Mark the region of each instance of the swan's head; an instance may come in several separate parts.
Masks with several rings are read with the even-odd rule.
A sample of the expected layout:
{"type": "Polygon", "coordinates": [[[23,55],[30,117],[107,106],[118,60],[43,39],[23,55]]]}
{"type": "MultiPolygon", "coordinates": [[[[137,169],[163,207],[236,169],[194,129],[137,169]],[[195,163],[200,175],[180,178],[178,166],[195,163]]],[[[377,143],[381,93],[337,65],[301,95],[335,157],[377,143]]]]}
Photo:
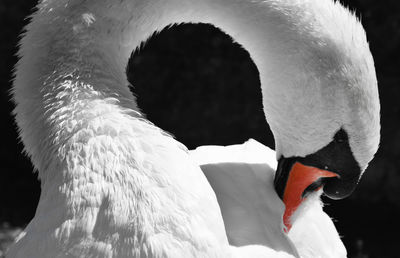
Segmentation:
{"type": "Polygon", "coordinates": [[[363,28],[356,18],[343,8],[333,17],[320,17],[316,20],[306,20],[292,26],[303,26],[285,34],[278,40],[282,44],[268,43],[276,49],[267,59],[275,61],[273,65],[261,65],[260,74],[264,97],[263,101],[265,114],[275,138],[278,164],[275,180],[275,189],[286,205],[284,221],[289,229],[291,224],[290,217],[307,195],[323,187],[323,192],[330,198],[339,199],[349,196],[355,188],[361,176],[378,149],[380,134],[380,109],[374,64],[363,28]],[[309,26],[305,26],[306,21],[309,26]]]}

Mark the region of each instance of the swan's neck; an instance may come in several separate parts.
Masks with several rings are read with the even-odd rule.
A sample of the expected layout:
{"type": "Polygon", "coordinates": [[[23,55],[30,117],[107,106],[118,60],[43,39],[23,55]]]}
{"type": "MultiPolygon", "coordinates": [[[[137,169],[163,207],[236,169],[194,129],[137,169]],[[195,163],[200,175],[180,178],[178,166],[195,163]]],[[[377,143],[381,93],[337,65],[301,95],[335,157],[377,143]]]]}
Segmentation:
{"type": "Polygon", "coordinates": [[[93,1],[68,1],[68,4],[60,4],[61,1],[43,1],[38,12],[27,29],[29,33],[23,39],[20,54],[23,58],[18,65],[18,73],[15,81],[14,96],[18,105],[15,112],[17,121],[22,130],[21,136],[41,178],[51,177],[46,171],[55,157],[65,155],[65,150],[56,149],[54,143],[67,143],[79,130],[88,128],[89,124],[105,113],[138,116],[136,102],[129,90],[125,71],[131,52],[144,42],[155,32],[175,23],[192,22],[211,23],[231,35],[249,51],[262,73],[269,58],[263,57],[268,53],[274,53],[279,41],[278,37],[280,29],[276,28],[276,19],[284,20],[283,14],[273,10],[269,6],[260,7],[261,3],[252,3],[240,1],[167,1],[137,1],[104,1],[100,3],[93,1]]]}
{"type": "MultiPolygon", "coordinates": [[[[39,12],[28,27],[28,31],[35,31],[24,38],[20,53],[25,59],[19,63],[20,76],[16,77],[15,98],[17,103],[27,102],[27,107],[17,107],[17,121],[22,129],[22,138],[37,167],[42,171],[48,156],[53,154],[43,153],[51,149],[51,142],[43,143],[41,135],[45,132],[60,141],[65,141],[70,137],[75,117],[56,115],[62,105],[65,114],[69,110],[88,112],[86,105],[105,102],[117,112],[138,109],[135,101],[127,86],[126,67],[131,53],[150,37],[153,33],[173,24],[186,23],[211,23],[231,36],[246,49],[259,69],[263,95],[264,112],[275,137],[277,155],[294,156],[304,156],[323,147],[342,123],[333,114],[347,108],[346,98],[352,98],[349,93],[336,89],[336,85],[345,85],[351,83],[343,80],[338,63],[348,70],[352,69],[352,63],[343,61],[351,54],[348,50],[358,37],[365,37],[362,27],[343,7],[329,0],[313,1],[250,1],[228,0],[152,1],[138,0],[133,1],[103,1],[99,3],[92,1],[70,1],[64,5],[51,1],[43,1],[39,12]],[[50,121],[37,122],[43,112],[53,123],[67,125],[57,129],[57,133],[50,131],[54,126],[42,126],[50,121]],[[343,37],[342,33],[349,26],[354,32],[352,38],[343,37]],[[38,111],[37,116],[24,116],[26,111],[19,108],[38,111]],[[315,121],[322,121],[329,126],[316,126],[315,121]],[[304,120],[295,123],[300,116],[304,120]],[[77,106],[77,99],[83,104],[77,106]],[[332,16],[326,17],[327,12],[332,16]]],[[[364,49],[369,53],[368,46],[364,44],[356,47],[364,49]]],[[[361,81],[369,80],[360,73],[361,81]]],[[[370,54],[359,58],[371,59],[370,54]]]]}

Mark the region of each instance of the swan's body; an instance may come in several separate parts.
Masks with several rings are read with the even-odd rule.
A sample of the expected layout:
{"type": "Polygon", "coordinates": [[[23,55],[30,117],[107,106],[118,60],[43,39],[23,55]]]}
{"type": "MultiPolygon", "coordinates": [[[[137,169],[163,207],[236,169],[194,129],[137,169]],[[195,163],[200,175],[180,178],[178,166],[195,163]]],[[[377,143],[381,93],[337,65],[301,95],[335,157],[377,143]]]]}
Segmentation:
{"type": "MultiPolygon", "coordinates": [[[[36,214],[20,239],[9,251],[9,257],[204,257],[257,256],[272,257],[297,255],[295,250],[274,250],[262,245],[237,248],[229,245],[216,196],[198,165],[192,160],[183,146],[140,115],[134,98],[128,89],[125,69],[131,52],[155,32],[175,23],[192,22],[211,23],[230,35],[247,49],[259,69],[262,86],[264,111],[275,137],[278,158],[307,157],[330,143],[338,130],[342,129],[348,137],[346,156],[357,169],[355,173],[344,174],[332,184],[326,186],[330,195],[338,198],[349,194],[376,151],[379,139],[379,103],[373,62],[362,26],[344,7],[329,0],[280,1],[198,0],[179,1],[175,0],[103,0],[42,0],[21,42],[20,56],[13,91],[16,119],[25,148],[39,174],[42,191],[36,214]]],[[[275,184],[282,185],[281,175],[275,184]]],[[[327,157],[335,161],[335,155],[327,157]]]]}
{"type": "Polygon", "coordinates": [[[191,152],[191,156],[201,167],[216,194],[221,210],[229,242],[237,246],[256,244],[267,246],[274,250],[290,250],[290,245],[294,244],[301,257],[318,257],[333,258],[346,257],[346,250],[339,236],[331,219],[322,209],[322,203],[317,195],[307,201],[302,208],[301,215],[297,219],[288,235],[282,232],[282,217],[284,210],[283,203],[276,194],[273,184],[277,164],[274,151],[254,140],[250,140],[243,144],[227,146],[202,146],[191,152]]]}

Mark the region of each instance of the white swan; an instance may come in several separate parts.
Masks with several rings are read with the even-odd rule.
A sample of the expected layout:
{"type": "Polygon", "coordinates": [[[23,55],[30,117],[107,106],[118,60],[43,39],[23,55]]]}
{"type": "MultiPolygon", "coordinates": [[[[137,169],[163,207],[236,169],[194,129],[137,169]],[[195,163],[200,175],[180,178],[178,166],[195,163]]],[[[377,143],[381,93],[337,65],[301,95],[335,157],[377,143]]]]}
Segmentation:
{"type": "Polygon", "coordinates": [[[379,140],[379,104],[373,60],[362,27],[355,17],[339,4],[328,0],[260,0],[250,1],[228,0],[102,0],[42,0],[22,40],[13,91],[16,119],[25,148],[39,174],[42,192],[35,216],[19,240],[9,251],[9,257],[225,257],[234,256],[261,257],[298,256],[290,246],[275,250],[267,246],[255,245],[236,247],[229,245],[219,207],[214,193],[200,169],[191,159],[183,146],[142,117],[128,88],[125,70],[131,52],[155,32],[176,23],[198,22],[211,23],[227,33],[248,50],[259,70],[262,87],[264,112],[275,137],[278,165],[274,183],[278,194],[286,204],[284,222],[289,230],[304,195],[315,195],[315,190],[324,185],[324,193],[333,198],[343,198],[351,193],[377,149],[379,140]],[[324,176],[336,176],[328,181],[324,176]]]}

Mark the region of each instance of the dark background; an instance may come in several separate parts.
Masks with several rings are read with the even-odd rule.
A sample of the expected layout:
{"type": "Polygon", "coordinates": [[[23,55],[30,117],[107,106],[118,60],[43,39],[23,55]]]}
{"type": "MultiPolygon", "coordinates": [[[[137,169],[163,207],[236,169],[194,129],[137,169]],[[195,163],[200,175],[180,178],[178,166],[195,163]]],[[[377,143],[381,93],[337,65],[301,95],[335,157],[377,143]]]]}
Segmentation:
{"type": "MultiPolygon", "coordinates": [[[[190,148],[206,144],[229,144],[240,143],[252,137],[273,148],[273,138],[263,117],[257,67],[252,62],[247,52],[232,42],[230,38],[218,30],[208,25],[181,25],[165,31],[150,40],[148,44],[132,56],[128,70],[135,70],[134,76],[128,72],[131,83],[135,85],[134,94],[139,96],[139,105],[152,122],[175,135],[177,139],[190,148]]],[[[400,225],[400,90],[399,86],[400,40],[400,2],[396,0],[377,1],[371,0],[347,0],[342,2],[357,12],[366,30],[376,65],[382,109],[382,132],[381,147],[361,181],[357,190],[349,199],[338,201],[327,200],[326,211],[335,219],[337,227],[342,236],[350,257],[397,257],[400,225]]],[[[12,77],[12,70],[16,60],[15,53],[20,31],[27,22],[26,18],[35,4],[36,0],[0,0],[0,83],[1,89],[0,128],[3,136],[0,152],[0,226],[24,227],[34,215],[41,188],[29,160],[22,153],[22,144],[18,142],[17,133],[11,112],[13,108],[9,93],[12,77]]]]}

